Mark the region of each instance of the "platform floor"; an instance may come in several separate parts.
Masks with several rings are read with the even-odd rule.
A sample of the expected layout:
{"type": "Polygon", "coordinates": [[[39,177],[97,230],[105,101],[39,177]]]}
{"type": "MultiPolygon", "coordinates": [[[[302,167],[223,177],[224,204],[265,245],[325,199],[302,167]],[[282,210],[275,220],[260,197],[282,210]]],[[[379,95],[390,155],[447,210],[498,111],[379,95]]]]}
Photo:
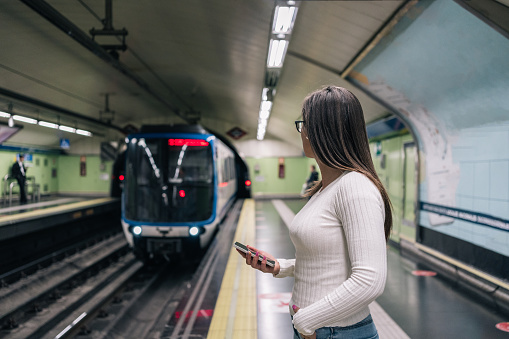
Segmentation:
{"type": "MultiPolygon", "coordinates": [[[[412,271],[429,269],[402,257],[396,249],[388,248],[388,278],[384,294],[369,306],[381,338],[393,339],[406,338],[509,338],[509,333],[496,329],[496,323],[509,322],[509,317],[501,314],[477,301],[473,297],[457,291],[449,282],[438,276],[415,276],[412,271]]],[[[293,332],[288,306],[293,282],[292,278],[277,279],[248,267],[232,249],[223,279],[207,338],[293,338],[293,332]]],[[[295,250],[289,238],[287,226],[306,201],[302,200],[247,200],[244,204],[234,241],[245,241],[280,258],[293,258],[295,250]]]]}
{"type": "Polygon", "coordinates": [[[17,200],[11,205],[13,206],[8,206],[8,202],[4,203],[0,203],[0,218],[3,216],[10,216],[37,210],[74,203],[84,201],[97,199],[98,197],[68,196],[58,196],[49,196],[41,197],[41,200],[37,202],[31,202],[29,199],[29,202],[25,204],[20,204],[17,200]]]}

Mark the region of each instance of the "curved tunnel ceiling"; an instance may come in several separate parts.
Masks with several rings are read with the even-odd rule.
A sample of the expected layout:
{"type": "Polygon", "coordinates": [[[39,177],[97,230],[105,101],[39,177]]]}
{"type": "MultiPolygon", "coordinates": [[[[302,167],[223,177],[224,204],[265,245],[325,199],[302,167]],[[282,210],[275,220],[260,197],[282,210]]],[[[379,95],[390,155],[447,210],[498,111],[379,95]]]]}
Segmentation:
{"type": "MultiPolygon", "coordinates": [[[[247,131],[246,139],[255,139],[258,115],[273,12],[276,2],[265,0],[249,1],[199,0],[151,2],[124,0],[113,2],[113,25],[115,29],[127,28],[126,42],[128,49],[120,54],[119,61],[156,93],[182,114],[202,117],[202,124],[215,120],[214,130],[223,133],[235,125],[247,131]]],[[[39,100],[91,117],[99,119],[99,111],[104,110],[104,93],[110,93],[109,104],[115,115],[113,123],[120,126],[130,124],[181,122],[172,109],[78,43],[22,2],[5,1],[0,4],[1,39],[3,48],[0,57],[0,87],[39,100]]],[[[300,114],[300,104],[307,93],[323,85],[332,83],[350,88],[359,96],[368,122],[385,115],[386,110],[343,80],[339,75],[405,1],[319,1],[315,2],[301,2],[288,51],[278,84],[266,138],[277,139],[299,146],[300,140],[293,130],[293,122],[300,114]]],[[[104,0],[47,0],[48,4],[87,34],[91,28],[102,29],[100,18],[104,17],[104,0]]],[[[104,44],[119,43],[112,38],[97,37],[96,41],[104,44]]],[[[5,100],[1,100],[0,110],[5,109],[5,100]]]]}

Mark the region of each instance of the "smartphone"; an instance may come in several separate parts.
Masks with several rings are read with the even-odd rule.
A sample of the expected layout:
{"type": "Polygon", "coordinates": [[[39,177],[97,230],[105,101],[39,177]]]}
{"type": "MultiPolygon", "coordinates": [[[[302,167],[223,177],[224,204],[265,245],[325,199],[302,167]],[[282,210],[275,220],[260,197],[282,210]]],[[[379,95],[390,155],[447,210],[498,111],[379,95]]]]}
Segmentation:
{"type": "MultiPolygon", "coordinates": [[[[256,253],[251,250],[248,249],[244,244],[237,242],[235,242],[233,246],[239,250],[247,254],[249,252],[251,253],[252,257],[256,257],[256,253]]],[[[275,261],[267,259],[267,266],[275,267],[275,261]]],[[[263,257],[261,256],[259,256],[259,261],[261,262],[263,261],[263,257]]]]}

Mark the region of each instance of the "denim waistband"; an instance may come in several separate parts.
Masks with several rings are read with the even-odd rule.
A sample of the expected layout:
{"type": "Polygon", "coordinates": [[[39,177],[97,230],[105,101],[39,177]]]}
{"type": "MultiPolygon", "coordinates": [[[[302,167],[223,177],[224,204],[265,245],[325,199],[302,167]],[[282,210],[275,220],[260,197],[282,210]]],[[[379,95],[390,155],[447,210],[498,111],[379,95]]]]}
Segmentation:
{"type": "MultiPolygon", "coordinates": [[[[353,329],[373,323],[373,320],[371,315],[370,313],[367,317],[357,323],[348,326],[342,327],[330,327],[339,330],[346,330],[353,329]]],[[[291,316],[292,321],[293,320],[293,316],[291,316]]]]}
{"type": "Polygon", "coordinates": [[[356,328],[367,325],[373,322],[373,320],[370,313],[369,315],[368,315],[368,316],[359,322],[352,325],[347,326],[343,327],[334,327],[335,329],[342,330],[347,330],[356,328]]]}

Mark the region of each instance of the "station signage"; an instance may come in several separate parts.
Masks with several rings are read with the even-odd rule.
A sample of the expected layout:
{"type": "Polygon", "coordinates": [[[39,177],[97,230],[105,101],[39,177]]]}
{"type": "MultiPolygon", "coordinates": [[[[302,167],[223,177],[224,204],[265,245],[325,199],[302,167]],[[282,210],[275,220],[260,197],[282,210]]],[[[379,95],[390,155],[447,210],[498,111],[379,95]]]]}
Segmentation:
{"type": "Polygon", "coordinates": [[[226,132],[227,135],[236,140],[240,139],[242,137],[248,133],[238,127],[235,127],[230,130],[226,132]]]}

